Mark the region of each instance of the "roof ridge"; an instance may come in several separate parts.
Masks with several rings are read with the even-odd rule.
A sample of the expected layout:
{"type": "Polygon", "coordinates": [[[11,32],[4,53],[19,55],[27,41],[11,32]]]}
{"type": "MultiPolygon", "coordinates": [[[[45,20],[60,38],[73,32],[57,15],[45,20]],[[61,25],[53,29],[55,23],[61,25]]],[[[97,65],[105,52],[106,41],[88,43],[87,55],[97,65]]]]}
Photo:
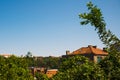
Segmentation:
{"type": "Polygon", "coordinates": [[[91,53],[94,53],[93,47],[91,46],[89,46],[89,47],[91,51],[91,53]]]}

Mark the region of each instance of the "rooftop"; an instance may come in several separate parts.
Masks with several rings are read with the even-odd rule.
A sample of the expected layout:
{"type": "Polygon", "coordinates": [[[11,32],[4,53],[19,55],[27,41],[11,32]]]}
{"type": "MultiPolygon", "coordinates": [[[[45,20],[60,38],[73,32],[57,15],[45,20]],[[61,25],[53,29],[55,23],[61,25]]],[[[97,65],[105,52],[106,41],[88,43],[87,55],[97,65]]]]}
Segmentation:
{"type": "Polygon", "coordinates": [[[88,47],[83,47],[77,50],[73,51],[74,52],[67,54],[69,55],[82,54],[89,54],[102,55],[108,55],[108,53],[101,49],[97,48],[97,46],[88,45],[88,47]]]}

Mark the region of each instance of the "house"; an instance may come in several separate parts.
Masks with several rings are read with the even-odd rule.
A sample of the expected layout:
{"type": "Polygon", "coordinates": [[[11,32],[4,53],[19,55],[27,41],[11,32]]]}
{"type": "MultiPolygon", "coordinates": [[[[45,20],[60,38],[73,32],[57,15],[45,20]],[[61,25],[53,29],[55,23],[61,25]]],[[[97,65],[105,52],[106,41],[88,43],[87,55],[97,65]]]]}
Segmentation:
{"type": "Polygon", "coordinates": [[[38,67],[29,67],[30,71],[30,74],[31,72],[34,77],[35,75],[35,73],[41,73],[45,74],[46,70],[46,68],[40,67],[42,68],[38,67]]]}
{"type": "Polygon", "coordinates": [[[48,78],[50,78],[56,74],[57,74],[58,70],[59,69],[47,69],[43,67],[29,67],[30,71],[30,74],[31,72],[34,77],[35,75],[35,73],[39,73],[46,74],[48,78]]]}
{"type": "Polygon", "coordinates": [[[55,75],[56,73],[57,75],[58,69],[50,69],[48,70],[47,70],[46,74],[48,77],[49,78],[55,75]]]}
{"type": "Polygon", "coordinates": [[[77,55],[81,55],[87,57],[92,61],[95,62],[99,62],[107,56],[109,54],[107,52],[101,49],[97,48],[97,46],[88,45],[88,47],[83,47],[79,49],[74,51],[71,53],[69,52],[71,51],[66,51],[66,55],[61,56],[63,57],[67,57],[77,55]]]}

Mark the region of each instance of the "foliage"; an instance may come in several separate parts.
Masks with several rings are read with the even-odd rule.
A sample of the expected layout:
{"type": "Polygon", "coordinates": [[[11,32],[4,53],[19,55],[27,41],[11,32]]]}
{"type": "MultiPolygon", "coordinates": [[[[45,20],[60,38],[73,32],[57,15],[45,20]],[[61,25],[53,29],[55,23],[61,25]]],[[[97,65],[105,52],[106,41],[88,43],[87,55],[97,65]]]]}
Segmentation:
{"type": "Polygon", "coordinates": [[[36,73],[35,76],[37,80],[48,80],[49,79],[46,74],[38,73],[36,73]]]}
{"type": "Polygon", "coordinates": [[[34,57],[24,57],[24,60],[25,58],[27,65],[28,63],[28,67],[31,67],[36,66],[36,63],[34,59],[32,58],[34,57]]]}
{"type": "Polygon", "coordinates": [[[26,57],[30,58],[31,56],[32,58],[32,53],[30,52],[29,51],[26,55],[26,57]]]}
{"type": "Polygon", "coordinates": [[[59,65],[60,58],[54,57],[47,57],[45,58],[44,59],[45,67],[47,68],[54,69],[58,69],[59,65]]]}
{"type": "Polygon", "coordinates": [[[107,45],[107,46],[111,46],[109,45],[114,44],[120,42],[118,38],[109,30],[107,32],[106,28],[106,24],[104,20],[104,17],[103,17],[101,12],[99,8],[98,9],[96,5],[95,7],[92,3],[93,2],[89,2],[87,5],[89,13],[84,13],[79,15],[80,18],[84,20],[80,22],[82,23],[80,24],[85,25],[89,23],[96,28],[94,29],[98,31],[97,32],[99,36],[99,37],[103,43],[107,45]]]}
{"type": "Polygon", "coordinates": [[[27,63],[26,62],[23,58],[19,58],[14,56],[8,57],[10,58],[5,58],[1,56],[0,57],[0,79],[5,80],[33,80],[33,78],[28,69],[27,63]]]}
{"type": "Polygon", "coordinates": [[[72,56],[74,57],[62,58],[61,62],[62,61],[61,65],[60,66],[60,71],[64,71],[68,69],[73,68],[79,66],[79,64],[82,64],[88,62],[88,59],[82,56],[78,57],[80,56],[72,56]]]}
{"type": "MultiPolygon", "coordinates": [[[[100,63],[96,64],[90,61],[85,57],[81,56],[75,56],[62,59],[61,62],[60,67],[59,64],[60,58],[46,57],[39,59],[35,60],[32,56],[32,54],[30,51],[26,56],[26,57],[21,58],[14,56],[8,57],[10,58],[5,58],[1,56],[0,57],[0,80],[33,80],[33,77],[32,77],[28,68],[29,67],[33,66],[51,68],[59,68],[59,72],[51,78],[49,79],[52,80],[120,80],[120,49],[120,41],[111,31],[106,29],[106,24],[102,15],[101,11],[98,7],[93,5],[91,1],[87,4],[88,10],[90,12],[81,14],[80,13],[79,17],[84,20],[80,22],[82,23],[80,24],[85,25],[90,24],[95,27],[96,32],[97,30],[98,35],[101,40],[108,48],[109,55],[103,60],[100,63]]],[[[38,80],[49,80],[47,76],[44,74],[42,74],[36,73],[35,76],[37,79],[38,80]]]]}
{"type": "Polygon", "coordinates": [[[106,24],[104,20],[101,12],[100,9],[93,5],[92,2],[89,2],[87,5],[89,13],[88,11],[88,13],[84,13],[79,15],[80,18],[84,20],[80,22],[82,23],[80,24],[85,25],[89,23],[96,28],[94,29],[98,31],[97,32],[99,36],[99,37],[101,40],[106,46],[107,47],[109,48],[107,49],[109,53],[108,57],[107,57],[102,61],[99,63],[101,66],[101,67],[104,71],[107,79],[112,80],[120,80],[120,76],[119,78],[120,72],[120,41],[110,30],[106,30],[106,24]]]}
{"type": "Polygon", "coordinates": [[[101,80],[105,79],[104,77],[104,73],[98,65],[93,63],[94,62],[90,62],[86,57],[80,56],[72,56],[74,57],[70,57],[63,60],[60,67],[58,74],[53,77],[52,80],[57,80],[55,79],[60,80],[101,80]]]}
{"type": "Polygon", "coordinates": [[[59,65],[60,58],[58,57],[40,57],[42,58],[38,58],[36,61],[34,58],[34,62],[37,64],[35,66],[39,67],[43,67],[53,69],[58,69],[59,65]]]}
{"type": "Polygon", "coordinates": [[[104,70],[105,74],[106,77],[110,80],[120,80],[120,75],[119,77],[120,73],[120,52],[113,50],[115,51],[111,51],[109,55],[107,56],[109,57],[107,57],[98,64],[100,64],[102,69],[104,70]]]}

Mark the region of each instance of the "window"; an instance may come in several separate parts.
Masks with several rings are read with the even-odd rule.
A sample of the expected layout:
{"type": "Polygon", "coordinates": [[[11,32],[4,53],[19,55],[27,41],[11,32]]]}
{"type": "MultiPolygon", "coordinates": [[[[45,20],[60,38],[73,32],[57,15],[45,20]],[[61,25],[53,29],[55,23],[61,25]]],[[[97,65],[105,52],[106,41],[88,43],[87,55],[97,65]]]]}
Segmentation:
{"type": "Polygon", "coordinates": [[[102,59],[102,57],[101,56],[97,56],[97,62],[99,63],[102,59]]]}

